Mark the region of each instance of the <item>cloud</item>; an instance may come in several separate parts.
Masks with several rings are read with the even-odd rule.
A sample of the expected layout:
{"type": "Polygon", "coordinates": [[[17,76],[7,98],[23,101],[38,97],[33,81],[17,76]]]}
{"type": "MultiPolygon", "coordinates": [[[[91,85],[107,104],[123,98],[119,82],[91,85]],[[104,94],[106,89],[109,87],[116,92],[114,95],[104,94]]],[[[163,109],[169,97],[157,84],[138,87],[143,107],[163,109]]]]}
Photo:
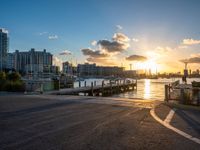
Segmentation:
{"type": "Polygon", "coordinates": [[[10,32],[4,28],[0,28],[2,31],[3,32],[8,34],[10,32]]]}
{"type": "Polygon", "coordinates": [[[96,46],[97,44],[97,40],[96,42],[95,40],[91,42],[92,47],[93,46],[96,46]]]}
{"type": "Polygon", "coordinates": [[[72,53],[70,51],[66,50],[63,51],[58,54],[61,55],[71,55],[72,53]]]}
{"type": "Polygon", "coordinates": [[[89,57],[92,58],[90,57],[99,58],[102,57],[100,58],[104,57],[108,57],[109,55],[105,53],[100,52],[102,51],[97,50],[93,50],[88,48],[89,49],[81,49],[81,50],[83,54],[83,55],[87,56],[91,56],[89,57]]]}
{"type": "Polygon", "coordinates": [[[183,39],[183,44],[188,45],[195,45],[200,44],[200,40],[195,40],[191,38],[192,39],[183,39]]]}
{"type": "Polygon", "coordinates": [[[63,61],[57,57],[55,56],[53,56],[53,65],[58,66],[61,68],[62,66],[63,61]]]}
{"type": "Polygon", "coordinates": [[[200,53],[196,53],[198,54],[191,54],[191,57],[189,58],[180,60],[180,62],[187,63],[185,62],[190,63],[200,63],[200,53]]]}
{"type": "Polygon", "coordinates": [[[39,35],[41,36],[47,34],[49,32],[40,32],[39,35]]]}
{"type": "Polygon", "coordinates": [[[130,45],[129,43],[130,39],[125,34],[121,33],[115,33],[112,38],[111,40],[103,39],[105,40],[92,41],[91,45],[92,45],[96,46],[94,50],[89,48],[81,49],[83,55],[88,56],[86,60],[88,61],[86,62],[90,62],[97,63],[103,65],[116,65],[118,61],[118,59],[114,59],[118,57],[118,56],[117,55],[126,50],[127,50],[130,45]],[[115,57],[116,55],[117,57],[115,57]]]}
{"type": "Polygon", "coordinates": [[[146,61],[148,59],[144,56],[136,55],[133,55],[126,57],[126,60],[131,61],[146,61]]]}
{"type": "Polygon", "coordinates": [[[98,43],[101,47],[103,49],[110,53],[119,52],[121,52],[125,50],[130,46],[129,43],[123,43],[116,41],[103,40],[99,40],[98,43]]]}
{"type": "Polygon", "coordinates": [[[200,53],[196,53],[198,54],[191,54],[191,57],[200,57],[200,53]]]}
{"type": "Polygon", "coordinates": [[[122,30],[124,28],[120,25],[116,25],[117,29],[122,30]]]}
{"type": "Polygon", "coordinates": [[[48,36],[49,41],[50,40],[54,40],[58,39],[58,36],[56,35],[52,35],[48,36]]]}
{"type": "Polygon", "coordinates": [[[200,63],[200,57],[192,57],[192,58],[179,60],[182,62],[185,63],[200,63]]]}
{"type": "Polygon", "coordinates": [[[132,37],[132,41],[137,42],[139,42],[139,39],[133,38],[132,37]]]}
{"type": "Polygon", "coordinates": [[[115,41],[122,42],[127,42],[131,40],[128,38],[129,37],[122,33],[115,33],[113,36],[113,40],[115,41]]]}
{"type": "Polygon", "coordinates": [[[186,45],[179,45],[178,48],[181,49],[187,49],[189,47],[186,45]]]}
{"type": "Polygon", "coordinates": [[[129,41],[130,39],[125,34],[121,33],[115,33],[113,36],[112,41],[108,40],[100,40],[96,43],[100,46],[100,49],[104,50],[109,53],[112,53],[121,52],[128,49],[130,46],[129,41]]]}
{"type": "Polygon", "coordinates": [[[162,47],[158,46],[157,48],[156,46],[156,51],[162,53],[164,53],[169,52],[174,50],[172,48],[167,46],[168,47],[162,47]]]}

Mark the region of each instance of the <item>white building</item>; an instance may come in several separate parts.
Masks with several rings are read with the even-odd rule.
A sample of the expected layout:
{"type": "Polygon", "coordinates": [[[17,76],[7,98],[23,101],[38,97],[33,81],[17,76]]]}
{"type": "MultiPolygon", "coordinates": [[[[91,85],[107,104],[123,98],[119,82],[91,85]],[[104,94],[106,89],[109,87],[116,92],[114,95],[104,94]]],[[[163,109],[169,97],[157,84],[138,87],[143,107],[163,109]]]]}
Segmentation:
{"type": "Polygon", "coordinates": [[[52,59],[53,55],[45,50],[45,49],[42,51],[34,51],[36,50],[32,48],[30,51],[22,52],[20,52],[17,50],[13,53],[14,67],[15,70],[22,73],[26,74],[29,73],[34,74],[46,72],[50,72],[50,69],[52,65],[52,59]]]}

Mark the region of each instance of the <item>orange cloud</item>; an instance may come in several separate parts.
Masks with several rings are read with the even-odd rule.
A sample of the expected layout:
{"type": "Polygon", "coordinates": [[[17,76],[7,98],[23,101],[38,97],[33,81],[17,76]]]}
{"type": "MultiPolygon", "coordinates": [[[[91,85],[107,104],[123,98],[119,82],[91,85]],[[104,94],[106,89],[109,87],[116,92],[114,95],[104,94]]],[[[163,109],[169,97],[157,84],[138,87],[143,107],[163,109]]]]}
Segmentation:
{"type": "Polygon", "coordinates": [[[188,45],[193,45],[200,44],[200,40],[195,40],[191,38],[192,39],[185,39],[183,40],[183,44],[188,45]]]}

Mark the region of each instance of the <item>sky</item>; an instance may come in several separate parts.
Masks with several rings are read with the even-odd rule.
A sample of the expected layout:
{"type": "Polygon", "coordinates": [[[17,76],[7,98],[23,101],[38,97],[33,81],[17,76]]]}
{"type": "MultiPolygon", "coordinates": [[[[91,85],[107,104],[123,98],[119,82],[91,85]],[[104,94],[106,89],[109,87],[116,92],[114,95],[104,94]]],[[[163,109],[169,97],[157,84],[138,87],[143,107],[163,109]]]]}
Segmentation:
{"type": "Polygon", "coordinates": [[[128,70],[131,63],[133,69],[151,69],[160,72],[175,72],[182,71],[185,65],[181,62],[191,62],[188,66],[191,70],[200,69],[200,7],[200,0],[107,0],[18,0],[0,0],[1,9],[0,18],[0,28],[6,28],[9,32],[9,51],[13,52],[17,49],[21,51],[26,51],[32,48],[39,50],[46,49],[54,55],[54,63],[57,64],[67,60],[76,63],[83,63],[87,62],[99,65],[111,65],[124,66],[128,70]]]}

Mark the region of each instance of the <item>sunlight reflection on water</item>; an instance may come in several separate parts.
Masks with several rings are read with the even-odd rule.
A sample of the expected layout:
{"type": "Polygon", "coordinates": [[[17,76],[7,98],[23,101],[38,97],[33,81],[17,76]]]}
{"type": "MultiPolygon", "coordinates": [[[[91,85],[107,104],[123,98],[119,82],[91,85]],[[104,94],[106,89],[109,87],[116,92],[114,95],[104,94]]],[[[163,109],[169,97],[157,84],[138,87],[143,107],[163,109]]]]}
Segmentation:
{"type": "MultiPolygon", "coordinates": [[[[164,100],[164,85],[167,84],[168,84],[177,80],[180,80],[181,83],[181,79],[179,78],[174,78],[172,79],[141,79],[137,81],[137,90],[132,91],[124,93],[113,95],[112,97],[130,98],[131,99],[135,98],[138,99],[156,100],[164,100]]],[[[101,85],[101,83],[103,79],[86,79],[87,83],[87,86],[90,86],[91,84],[91,82],[97,81],[97,85],[101,85]]],[[[200,79],[194,78],[190,78],[192,79],[188,79],[188,83],[191,83],[191,81],[200,81],[200,79]]],[[[78,87],[78,82],[76,82],[75,85],[75,87],[78,87]]],[[[82,82],[82,87],[84,84],[84,82],[82,82]]]]}
{"type": "Polygon", "coordinates": [[[144,82],[144,97],[145,99],[149,99],[150,97],[150,88],[151,84],[150,86],[151,83],[149,79],[145,79],[144,82]]]}
{"type": "MultiPolygon", "coordinates": [[[[159,100],[163,101],[164,99],[164,85],[167,84],[168,84],[177,80],[180,80],[181,83],[181,79],[179,78],[174,78],[172,79],[144,79],[138,80],[138,83],[137,90],[116,95],[112,96],[114,97],[129,98],[143,99],[152,100],[159,100]]],[[[196,81],[200,81],[200,79],[195,78],[187,79],[188,83],[190,83],[195,80],[196,81]]]]}
{"type": "Polygon", "coordinates": [[[173,81],[170,79],[140,79],[142,80],[138,80],[137,85],[137,90],[132,91],[124,93],[118,94],[119,95],[114,95],[114,97],[129,98],[147,99],[150,100],[150,99],[155,100],[163,100],[164,98],[164,85],[167,84],[168,84],[173,81]]]}

